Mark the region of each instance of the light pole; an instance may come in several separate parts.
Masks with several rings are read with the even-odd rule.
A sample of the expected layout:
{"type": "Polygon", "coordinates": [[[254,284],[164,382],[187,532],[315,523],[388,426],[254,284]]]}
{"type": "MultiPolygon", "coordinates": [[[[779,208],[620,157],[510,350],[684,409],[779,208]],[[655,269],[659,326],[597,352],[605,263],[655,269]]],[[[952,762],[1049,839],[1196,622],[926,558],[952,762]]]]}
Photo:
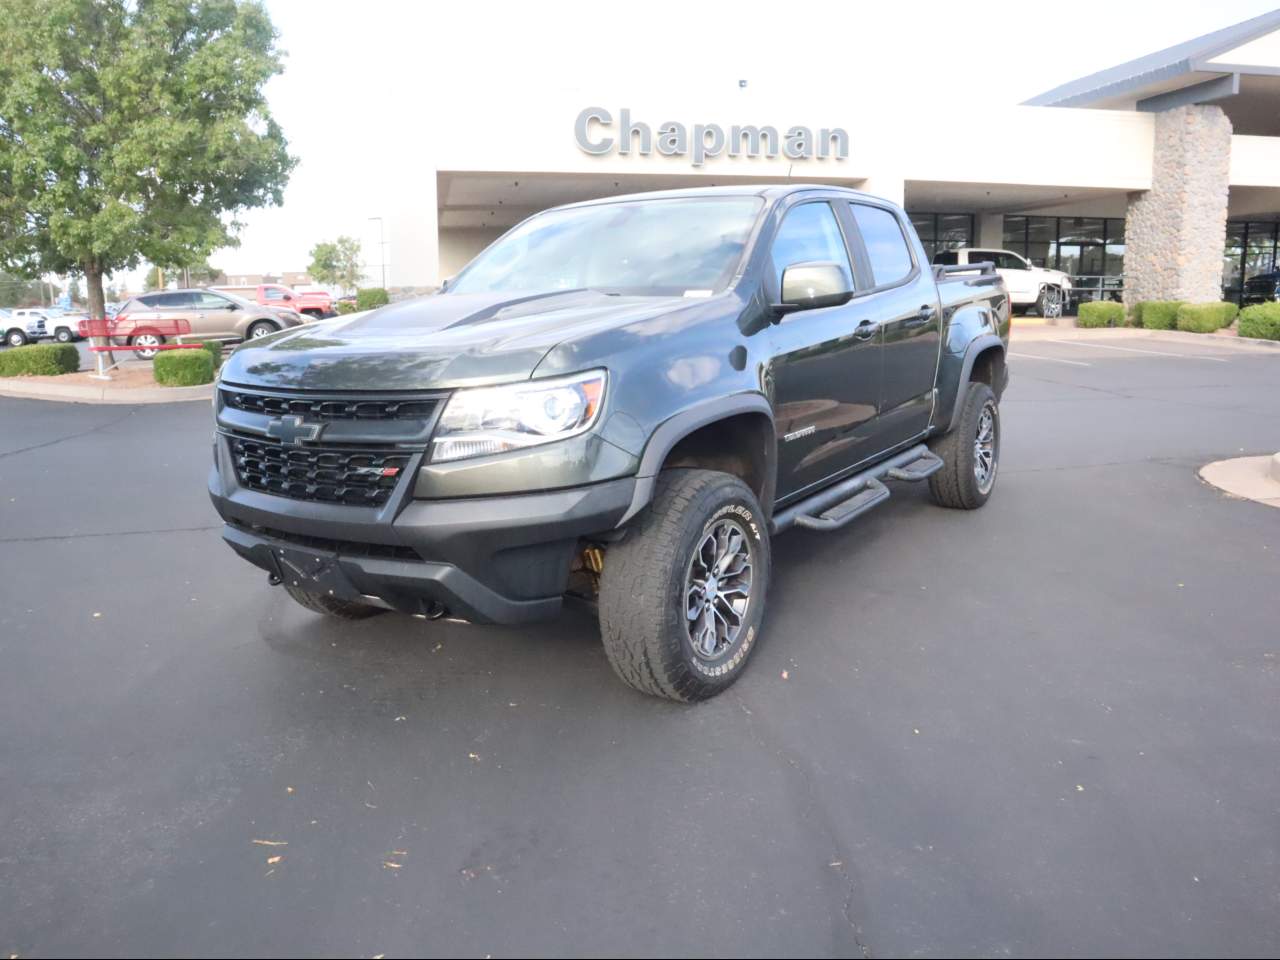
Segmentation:
{"type": "Polygon", "coordinates": [[[379,223],[379,244],[380,252],[381,284],[382,288],[386,290],[385,259],[385,246],[383,217],[379,216],[367,218],[370,222],[376,220],[379,223]]]}

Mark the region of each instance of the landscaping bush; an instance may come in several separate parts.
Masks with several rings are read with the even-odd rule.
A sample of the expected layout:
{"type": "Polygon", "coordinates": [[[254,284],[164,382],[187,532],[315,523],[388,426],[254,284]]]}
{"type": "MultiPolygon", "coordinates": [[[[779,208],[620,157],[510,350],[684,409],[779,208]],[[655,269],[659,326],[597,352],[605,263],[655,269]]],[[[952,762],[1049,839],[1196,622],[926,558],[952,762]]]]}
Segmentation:
{"type": "Polygon", "coordinates": [[[357,290],[356,301],[356,311],[372,310],[390,303],[388,292],[383,288],[366,288],[357,290]]]}
{"type": "Polygon", "coordinates": [[[1223,312],[1224,317],[1222,325],[1224,328],[1231,326],[1238,316],[1240,308],[1237,303],[1229,302],[1222,302],[1220,306],[1223,312]]]}
{"type": "Polygon", "coordinates": [[[339,301],[336,305],[336,312],[340,315],[344,315],[358,312],[359,308],[356,303],[349,301],[339,301]]]}
{"type": "Polygon", "coordinates": [[[1089,328],[1102,327],[1114,327],[1123,325],[1125,317],[1125,310],[1121,303],[1110,301],[1089,301],[1080,304],[1077,316],[1077,326],[1089,328]]]}
{"type": "Polygon", "coordinates": [[[209,352],[213,362],[213,367],[215,371],[221,366],[223,355],[223,346],[222,341],[210,340],[200,341],[202,347],[209,352]]]}
{"type": "Polygon", "coordinates": [[[1170,330],[1175,329],[1178,309],[1183,305],[1183,301],[1149,301],[1141,305],[1141,326],[1146,329],[1170,330]]]}
{"type": "Polygon", "coordinates": [[[1178,310],[1176,316],[1176,327],[1179,331],[1198,333],[1211,333],[1231,323],[1235,316],[1237,309],[1236,304],[1222,302],[1202,304],[1183,304],[1178,310]]]}
{"type": "Polygon", "coordinates": [[[36,344],[9,349],[0,354],[0,377],[7,377],[25,375],[59,375],[78,371],[80,364],[80,358],[76,347],[71,344],[36,344]]]}
{"type": "Polygon", "coordinates": [[[153,361],[153,371],[156,382],[166,386],[189,386],[210,383],[214,377],[214,368],[211,354],[206,350],[187,350],[164,351],[158,354],[153,361]]]}
{"type": "Polygon", "coordinates": [[[1237,332],[1240,337],[1280,340],[1280,302],[1271,301],[1246,307],[1240,312],[1237,332]]]}

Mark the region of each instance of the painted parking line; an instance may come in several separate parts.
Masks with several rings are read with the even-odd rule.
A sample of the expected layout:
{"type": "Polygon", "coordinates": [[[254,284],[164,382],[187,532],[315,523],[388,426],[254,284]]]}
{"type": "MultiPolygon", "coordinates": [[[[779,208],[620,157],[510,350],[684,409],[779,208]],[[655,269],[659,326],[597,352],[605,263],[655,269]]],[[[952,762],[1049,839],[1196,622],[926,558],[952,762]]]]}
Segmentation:
{"type": "Polygon", "coordinates": [[[1223,358],[1189,354],[1156,351],[1102,344],[1078,340],[1046,339],[1044,342],[1066,345],[1119,351],[1172,358],[1200,360],[1225,363],[1230,362],[1223,358]]]}
{"type": "Polygon", "coordinates": [[[1016,358],[1023,359],[1041,360],[1071,365],[1088,367],[1092,365],[1090,363],[1053,357],[1015,352],[1010,352],[1008,356],[1016,358]]]}

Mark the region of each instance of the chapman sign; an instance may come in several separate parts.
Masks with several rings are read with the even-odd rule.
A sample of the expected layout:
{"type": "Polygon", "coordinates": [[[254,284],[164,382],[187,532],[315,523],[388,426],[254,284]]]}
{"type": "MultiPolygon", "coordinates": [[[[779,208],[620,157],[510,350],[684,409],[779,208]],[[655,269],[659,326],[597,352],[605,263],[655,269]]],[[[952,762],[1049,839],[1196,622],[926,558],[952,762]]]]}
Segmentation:
{"type": "Polygon", "coordinates": [[[848,158],[849,138],[843,128],[821,128],[816,134],[806,126],[791,126],[783,135],[774,126],[734,125],[727,130],[717,124],[695,124],[690,128],[678,122],[664,122],[654,131],[646,122],[632,121],[629,108],[620,108],[616,122],[612,112],[600,107],[587,107],[578,114],[574,129],[576,142],[580,149],[591,155],[606,155],[615,150],[620,155],[650,155],[655,151],[662,156],[689,156],[694,167],[702,166],[706,160],[722,155],[751,158],[784,156],[793,160],[815,158],[842,161],[848,158]]]}

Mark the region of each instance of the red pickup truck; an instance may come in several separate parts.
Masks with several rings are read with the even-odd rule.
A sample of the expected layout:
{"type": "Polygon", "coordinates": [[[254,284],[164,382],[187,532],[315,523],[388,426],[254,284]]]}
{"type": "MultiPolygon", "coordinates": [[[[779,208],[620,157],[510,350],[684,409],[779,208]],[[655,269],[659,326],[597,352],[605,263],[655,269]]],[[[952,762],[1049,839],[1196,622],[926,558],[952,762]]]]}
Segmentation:
{"type": "Polygon", "coordinates": [[[285,306],[299,313],[319,319],[333,316],[335,311],[331,296],[323,291],[303,292],[296,292],[289,287],[279,284],[263,284],[255,286],[233,287],[229,286],[212,288],[225,292],[236,294],[264,306],[280,307],[285,306]]]}

